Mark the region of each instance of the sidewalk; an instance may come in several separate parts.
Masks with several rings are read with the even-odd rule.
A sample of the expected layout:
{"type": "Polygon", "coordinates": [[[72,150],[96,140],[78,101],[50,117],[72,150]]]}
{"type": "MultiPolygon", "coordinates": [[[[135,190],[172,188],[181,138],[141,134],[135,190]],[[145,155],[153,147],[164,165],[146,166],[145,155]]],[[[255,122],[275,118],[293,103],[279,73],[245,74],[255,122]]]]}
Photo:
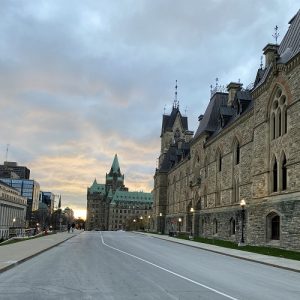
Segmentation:
{"type": "Polygon", "coordinates": [[[13,267],[18,264],[23,262],[45,251],[50,249],[63,242],[83,232],[76,229],[74,233],[70,233],[64,232],[49,235],[38,238],[28,240],[11,244],[0,246],[0,273],[13,267]]]}
{"type": "Polygon", "coordinates": [[[300,272],[300,261],[271,256],[265,255],[233,249],[226,248],[218,246],[186,240],[176,238],[163,235],[153,234],[149,233],[137,232],[155,238],[166,240],[172,242],[189,246],[212,252],[237,258],[259,263],[296,272],[300,272]]]}

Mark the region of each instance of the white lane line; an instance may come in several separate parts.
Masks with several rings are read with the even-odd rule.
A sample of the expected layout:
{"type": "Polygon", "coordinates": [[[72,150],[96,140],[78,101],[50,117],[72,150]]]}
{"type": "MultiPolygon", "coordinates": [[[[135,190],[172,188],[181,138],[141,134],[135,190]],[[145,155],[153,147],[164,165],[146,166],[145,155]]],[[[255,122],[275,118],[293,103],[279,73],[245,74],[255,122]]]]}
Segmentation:
{"type": "Polygon", "coordinates": [[[114,247],[109,245],[105,243],[103,237],[102,232],[100,232],[102,244],[110,248],[127,255],[136,259],[142,261],[155,267],[165,271],[178,277],[185,280],[195,284],[199,286],[203,287],[209,290],[225,297],[234,300],[238,300],[238,299],[226,294],[219,291],[210,287],[193,280],[187,277],[181,275],[172,271],[157,265],[153,263],[141,258],[114,247]]]}

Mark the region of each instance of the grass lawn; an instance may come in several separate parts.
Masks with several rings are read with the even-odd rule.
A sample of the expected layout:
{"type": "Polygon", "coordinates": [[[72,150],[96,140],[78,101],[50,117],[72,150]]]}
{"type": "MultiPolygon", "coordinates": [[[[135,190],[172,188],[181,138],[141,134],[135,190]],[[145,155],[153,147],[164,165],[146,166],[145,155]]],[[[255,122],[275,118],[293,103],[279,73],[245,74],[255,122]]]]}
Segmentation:
{"type": "MultiPolygon", "coordinates": [[[[3,246],[16,243],[28,240],[39,238],[45,236],[45,234],[43,233],[41,234],[39,234],[35,236],[30,237],[26,237],[22,238],[11,239],[4,241],[1,243],[0,242],[0,246],[3,246]]],[[[47,233],[50,234],[54,234],[52,233],[47,233]]]]}
{"type": "MultiPolygon", "coordinates": [[[[240,247],[236,243],[228,241],[221,240],[215,239],[211,239],[199,237],[195,237],[194,240],[196,242],[204,243],[228,248],[251,252],[260,254],[272,256],[279,257],[296,260],[300,260],[300,252],[293,251],[280,249],[276,248],[259,246],[252,246],[248,245],[240,247]]],[[[177,238],[185,239],[189,239],[188,235],[184,234],[179,235],[181,236],[177,236],[177,238]]]]}

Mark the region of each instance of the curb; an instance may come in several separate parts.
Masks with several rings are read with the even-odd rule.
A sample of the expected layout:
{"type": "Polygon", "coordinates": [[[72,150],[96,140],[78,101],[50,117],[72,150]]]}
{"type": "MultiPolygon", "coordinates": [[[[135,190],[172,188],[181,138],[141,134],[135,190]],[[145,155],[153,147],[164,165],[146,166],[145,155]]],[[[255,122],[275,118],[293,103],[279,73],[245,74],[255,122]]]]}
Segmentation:
{"type": "Polygon", "coordinates": [[[22,263],[34,257],[39,255],[40,254],[45,252],[59,245],[76,236],[77,235],[73,235],[62,241],[58,243],[40,251],[29,256],[20,260],[0,269],[0,274],[22,263]]]}
{"type": "Polygon", "coordinates": [[[270,263],[261,261],[232,254],[225,253],[220,251],[209,249],[194,245],[186,244],[180,241],[165,239],[158,236],[153,235],[149,235],[146,233],[139,232],[135,232],[133,233],[149,236],[162,240],[187,246],[202,250],[211,252],[227,256],[235,258],[252,262],[259,263],[265,265],[271,266],[273,267],[282,269],[295,272],[300,273],[300,270],[275,264],[270,263]]]}

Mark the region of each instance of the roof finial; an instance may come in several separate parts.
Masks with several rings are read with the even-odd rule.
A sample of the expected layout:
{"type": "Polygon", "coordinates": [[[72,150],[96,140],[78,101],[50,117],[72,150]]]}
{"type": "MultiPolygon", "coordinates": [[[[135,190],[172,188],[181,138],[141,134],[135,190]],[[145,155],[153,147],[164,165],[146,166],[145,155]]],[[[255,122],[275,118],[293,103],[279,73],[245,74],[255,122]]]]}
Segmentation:
{"type": "Polygon", "coordinates": [[[219,79],[217,77],[215,81],[216,81],[216,87],[218,90],[218,83],[219,79]]]}
{"type": "Polygon", "coordinates": [[[187,116],[187,110],[188,110],[186,105],[185,112],[185,116],[187,116]]]}
{"type": "Polygon", "coordinates": [[[177,97],[177,86],[178,88],[177,84],[177,80],[176,79],[175,90],[175,95],[173,107],[176,108],[178,108],[179,104],[177,97]]]}
{"type": "Polygon", "coordinates": [[[164,114],[165,116],[166,106],[166,105],[164,105],[164,114]]]}
{"type": "Polygon", "coordinates": [[[263,56],[261,56],[260,59],[260,69],[263,69],[263,56]]]}
{"type": "Polygon", "coordinates": [[[272,35],[275,40],[276,46],[277,44],[278,37],[280,36],[280,35],[278,31],[278,29],[279,29],[277,25],[274,27],[274,31],[275,31],[273,35],[272,35]]]}

